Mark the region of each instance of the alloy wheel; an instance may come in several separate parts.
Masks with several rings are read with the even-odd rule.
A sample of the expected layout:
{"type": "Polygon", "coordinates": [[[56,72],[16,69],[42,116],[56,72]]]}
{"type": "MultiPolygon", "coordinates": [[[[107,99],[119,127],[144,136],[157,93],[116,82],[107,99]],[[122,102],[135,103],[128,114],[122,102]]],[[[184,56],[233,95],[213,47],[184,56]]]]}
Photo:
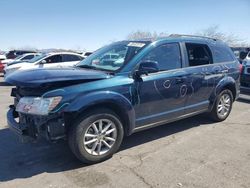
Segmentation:
{"type": "Polygon", "coordinates": [[[105,119],[99,119],[93,123],[87,128],[85,133],[84,134],[83,143],[84,141],[84,147],[87,152],[92,155],[99,156],[104,154],[108,152],[112,147],[116,141],[117,137],[117,129],[115,125],[111,120],[105,119]]]}
{"type": "Polygon", "coordinates": [[[227,116],[230,111],[231,105],[231,98],[229,94],[225,93],[223,95],[222,94],[218,103],[217,110],[218,115],[222,117],[223,117],[227,116]]]}

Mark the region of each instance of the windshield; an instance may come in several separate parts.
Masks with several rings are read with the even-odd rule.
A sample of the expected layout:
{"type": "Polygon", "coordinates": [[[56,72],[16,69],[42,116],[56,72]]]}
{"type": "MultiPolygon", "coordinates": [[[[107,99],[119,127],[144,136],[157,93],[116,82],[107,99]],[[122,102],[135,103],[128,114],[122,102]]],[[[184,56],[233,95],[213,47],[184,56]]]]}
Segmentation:
{"type": "Polygon", "coordinates": [[[147,42],[135,42],[126,41],[122,42],[114,43],[112,44],[104,47],[98,50],[89,56],[78,64],[76,65],[79,67],[90,68],[104,70],[113,72],[119,69],[135,56],[139,51],[147,45],[147,42]]]}
{"type": "Polygon", "coordinates": [[[43,54],[36,56],[33,58],[29,60],[26,61],[29,63],[34,63],[42,59],[48,55],[46,54],[43,54]]]}

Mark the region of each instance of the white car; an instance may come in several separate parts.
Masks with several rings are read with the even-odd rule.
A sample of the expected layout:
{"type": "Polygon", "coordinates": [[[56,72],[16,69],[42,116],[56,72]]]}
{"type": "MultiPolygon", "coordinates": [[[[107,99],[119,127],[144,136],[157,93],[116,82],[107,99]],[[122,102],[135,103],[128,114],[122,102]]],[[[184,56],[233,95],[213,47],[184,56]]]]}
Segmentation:
{"type": "Polygon", "coordinates": [[[49,53],[43,54],[32,59],[31,60],[12,65],[8,66],[4,68],[5,77],[11,73],[12,73],[18,70],[24,70],[42,68],[69,67],[73,66],[80,62],[82,59],[83,61],[83,56],[80,55],[76,53],[66,52],[52,52],[54,53],[49,53]]]}
{"type": "Polygon", "coordinates": [[[250,61],[250,52],[249,50],[248,54],[245,59],[248,61],[250,61]]]}
{"type": "Polygon", "coordinates": [[[19,56],[14,59],[6,59],[1,61],[1,63],[5,66],[6,66],[12,63],[13,62],[17,62],[26,61],[31,59],[42,54],[38,53],[27,53],[19,56]]]}

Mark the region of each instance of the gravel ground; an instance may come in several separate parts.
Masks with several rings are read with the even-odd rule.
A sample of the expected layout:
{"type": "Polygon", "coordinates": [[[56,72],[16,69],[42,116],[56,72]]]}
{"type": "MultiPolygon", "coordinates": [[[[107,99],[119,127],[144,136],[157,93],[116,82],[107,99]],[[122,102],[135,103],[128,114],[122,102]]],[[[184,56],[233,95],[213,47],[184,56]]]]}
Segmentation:
{"type": "Polygon", "coordinates": [[[231,114],[227,120],[221,123],[214,123],[208,120],[203,116],[198,116],[158,127],[137,133],[129,137],[125,138],[120,151],[109,160],[99,164],[87,166],[79,162],[71,153],[65,141],[53,144],[47,142],[42,140],[35,143],[21,143],[15,135],[7,128],[5,115],[9,104],[11,104],[13,99],[9,96],[10,92],[11,86],[6,86],[1,76],[0,79],[0,155],[1,159],[0,168],[0,188],[4,187],[8,188],[17,187],[21,188],[34,187],[38,188],[43,187],[129,187],[196,187],[201,188],[205,187],[246,188],[250,188],[250,96],[243,96],[235,103],[231,114]]]}

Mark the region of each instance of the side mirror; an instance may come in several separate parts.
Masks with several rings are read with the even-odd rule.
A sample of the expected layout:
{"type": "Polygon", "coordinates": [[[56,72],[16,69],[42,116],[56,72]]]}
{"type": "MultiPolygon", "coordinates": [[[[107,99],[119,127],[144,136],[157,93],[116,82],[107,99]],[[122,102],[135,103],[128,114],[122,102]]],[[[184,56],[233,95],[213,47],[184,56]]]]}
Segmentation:
{"type": "Polygon", "coordinates": [[[47,63],[46,60],[42,60],[41,62],[40,60],[40,64],[46,64],[47,63]]]}
{"type": "Polygon", "coordinates": [[[158,62],[156,61],[152,61],[149,60],[141,62],[137,71],[136,72],[137,76],[140,76],[144,74],[147,75],[150,73],[154,73],[159,71],[159,69],[158,62]]]}

